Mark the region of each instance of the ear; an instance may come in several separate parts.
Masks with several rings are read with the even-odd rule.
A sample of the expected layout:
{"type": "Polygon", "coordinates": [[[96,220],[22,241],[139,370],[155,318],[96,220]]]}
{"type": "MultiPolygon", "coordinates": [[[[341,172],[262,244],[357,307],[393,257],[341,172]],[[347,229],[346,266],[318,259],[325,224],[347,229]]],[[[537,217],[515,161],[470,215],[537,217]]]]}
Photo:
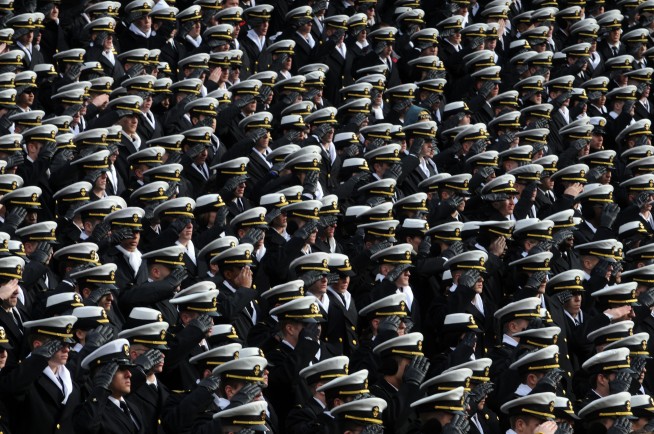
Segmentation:
{"type": "Polygon", "coordinates": [[[85,299],[89,297],[92,291],[88,288],[83,288],[81,292],[83,299],[85,299]]]}
{"type": "Polygon", "coordinates": [[[40,340],[35,340],[32,345],[33,349],[39,348],[39,347],[43,345],[43,342],[39,341],[40,340]]]}
{"type": "Polygon", "coordinates": [[[212,373],[212,371],[208,369],[205,369],[202,375],[202,378],[205,378],[211,375],[212,373]]]}

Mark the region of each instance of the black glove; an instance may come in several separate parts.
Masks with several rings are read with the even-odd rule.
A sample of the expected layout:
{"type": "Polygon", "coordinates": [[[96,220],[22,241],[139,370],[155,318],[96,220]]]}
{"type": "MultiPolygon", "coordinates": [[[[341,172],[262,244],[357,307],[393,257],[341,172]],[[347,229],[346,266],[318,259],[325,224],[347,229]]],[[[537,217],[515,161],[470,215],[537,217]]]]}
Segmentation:
{"type": "Polygon", "coordinates": [[[88,332],[85,339],[85,346],[88,346],[90,348],[98,348],[105,344],[113,339],[114,335],[114,331],[112,327],[107,325],[101,325],[93,329],[88,332]]]}
{"type": "Polygon", "coordinates": [[[563,306],[566,302],[573,298],[573,294],[570,291],[566,290],[556,294],[557,299],[558,299],[563,306]]]}
{"type": "Polygon", "coordinates": [[[180,152],[169,152],[168,155],[169,155],[167,160],[165,164],[180,164],[182,160],[182,157],[180,152]]]}
{"type": "Polygon", "coordinates": [[[85,175],[83,180],[88,182],[93,185],[98,178],[102,175],[103,171],[104,170],[97,169],[99,170],[94,170],[89,172],[85,175]]]}
{"type": "Polygon", "coordinates": [[[109,32],[105,31],[99,31],[101,32],[97,32],[96,37],[93,42],[95,47],[103,47],[104,43],[108,37],[109,36],[109,32]]]}
{"type": "Polygon", "coordinates": [[[418,253],[422,255],[427,256],[430,254],[432,245],[431,240],[431,236],[424,236],[418,248],[418,253]]]}
{"type": "Polygon", "coordinates": [[[502,151],[506,150],[510,148],[512,143],[515,139],[515,133],[513,132],[508,132],[498,138],[498,150],[502,151]]]}
{"type": "Polygon", "coordinates": [[[486,99],[488,98],[491,93],[494,89],[497,83],[493,81],[484,81],[484,82],[479,90],[479,94],[486,99]]]}
{"type": "Polygon", "coordinates": [[[491,193],[489,194],[483,195],[481,196],[482,200],[491,202],[502,201],[507,199],[507,195],[503,193],[491,193]]]}
{"type": "Polygon", "coordinates": [[[600,166],[599,166],[592,168],[587,174],[587,179],[589,183],[593,183],[598,182],[599,179],[607,172],[607,168],[600,166]]]}
{"type": "Polygon", "coordinates": [[[554,99],[552,103],[556,108],[560,108],[565,102],[566,100],[570,99],[571,95],[571,91],[565,91],[554,99]]]}
{"type": "Polygon", "coordinates": [[[253,100],[249,98],[240,98],[236,100],[232,103],[239,109],[241,109],[252,102],[253,100]]]}
{"type": "Polygon", "coordinates": [[[198,386],[203,387],[208,390],[208,391],[213,393],[214,392],[219,388],[221,383],[220,381],[220,377],[218,376],[210,375],[202,379],[198,384],[198,386]]]}
{"type": "Polygon", "coordinates": [[[597,276],[603,279],[604,279],[609,267],[613,265],[614,264],[604,259],[601,259],[592,270],[591,272],[591,276],[597,276]]]}
{"type": "Polygon", "coordinates": [[[336,30],[330,35],[329,40],[333,42],[335,43],[333,44],[338,44],[343,36],[344,34],[344,30],[340,29],[341,30],[336,30]]]}
{"type": "Polygon", "coordinates": [[[456,241],[450,245],[447,250],[451,251],[454,255],[455,256],[457,255],[465,252],[465,247],[462,241],[456,241]]]}
{"type": "Polygon", "coordinates": [[[632,421],[624,417],[618,417],[615,421],[612,427],[605,432],[608,434],[627,434],[631,433],[632,429],[632,421]]]}
{"type": "Polygon", "coordinates": [[[478,410],[478,404],[482,401],[494,390],[494,386],[492,382],[486,382],[478,384],[474,387],[468,396],[468,403],[470,407],[469,414],[471,415],[475,414],[478,410]]]}
{"type": "Polygon", "coordinates": [[[641,192],[632,202],[638,209],[642,208],[642,207],[650,202],[650,192],[646,191],[645,192],[641,192]]]}
{"type": "Polygon", "coordinates": [[[560,383],[563,376],[564,371],[560,369],[556,368],[550,370],[538,381],[539,391],[548,391],[556,393],[560,383]]]}
{"type": "Polygon", "coordinates": [[[172,269],[170,273],[164,280],[174,288],[180,286],[183,281],[188,277],[188,273],[186,269],[180,266],[179,266],[172,269]]]}
{"type": "Polygon", "coordinates": [[[608,203],[603,207],[600,219],[600,226],[611,228],[613,225],[620,211],[620,207],[614,203],[608,203]]]}
{"type": "Polygon", "coordinates": [[[633,108],[635,104],[635,100],[626,100],[624,103],[622,110],[622,112],[627,113],[625,114],[630,114],[630,113],[633,108]]]}
{"type": "Polygon", "coordinates": [[[259,89],[259,94],[255,97],[262,103],[264,103],[273,92],[273,91],[272,87],[268,86],[262,86],[260,90],[259,89]]]}
{"type": "Polygon", "coordinates": [[[414,139],[411,146],[409,150],[409,153],[416,156],[420,156],[422,148],[423,144],[424,145],[425,141],[423,138],[417,137],[418,138],[414,138],[414,139]]]}
{"type": "Polygon", "coordinates": [[[314,220],[308,222],[300,228],[292,235],[305,241],[315,232],[318,226],[318,222],[314,220]]]}
{"type": "Polygon", "coordinates": [[[25,160],[25,158],[22,152],[18,151],[9,156],[7,159],[7,168],[10,168],[19,166],[23,164],[25,160]]]}
{"type": "Polygon", "coordinates": [[[46,142],[42,147],[38,155],[48,160],[52,158],[57,150],[57,147],[55,142],[46,142]]]}
{"type": "Polygon", "coordinates": [[[623,269],[623,262],[621,261],[617,261],[617,262],[613,264],[611,275],[614,280],[620,272],[621,273],[623,269]]]}
{"type": "Polygon", "coordinates": [[[320,331],[318,323],[305,323],[301,332],[300,335],[303,338],[309,339],[314,341],[318,341],[320,336],[320,331]]]}
{"type": "Polygon", "coordinates": [[[430,364],[429,360],[423,356],[415,356],[408,365],[405,369],[403,377],[404,382],[418,386],[422,383],[428,371],[430,364]]]}
{"type": "Polygon", "coordinates": [[[328,273],[327,276],[327,281],[329,285],[333,285],[337,284],[340,277],[338,273],[328,273]]]}
{"type": "Polygon", "coordinates": [[[468,347],[472,349],[476,348],[477,341],[477,337],[476,333],[472,332],[467,332],[464,336],[460,343],[460,345],[462,345],[468,347]]]}
{"type": "Polygon", "coordinates": [[[27,210],[21,206],[11,207],[11,210],[7,213],[4,224],[16,230],[17,228],[23,221],[27,215],[27,210]]]}
{"type": "Polygon", "coordinates": [[[654,288],[650,288],[649,290],[639,295],[638,300],[640,304],[648,308],[651,308],[654,304],[654,288]]]}
{"type": "Polygon", "coordinates": [[[383,176],[384,180],[389,178],[397,180],[402,174],[402,168],[401,164],[397,163],[395,163],[389,168],[384,172],[383,176]]]}
{"type": "Polygon", "coordinates": [[[41,356],[49,360],[50,358],[62,348],[63,342],[59,340],[50,340],[45,343],[32,351],[33,355],[41,356]]]}
{"type": "Polygon", "coordinates": [[[534,272],[527,280],[524,286],[530,288],[539,288],[542,283],[546,278],[547,277],[547,273],[543,271],[537,271],[539,272],[534,272]]]}
{"type": "Polygon", "coordinates": [[[284,136],[290,143],[294,143],[300,136],[300,131],[298,130],[289,130],[287,134],[284,136]]]}
{"type": "Polygon", "coordinates": [[[212,318],[209,315],[203,314],[191,320],[188,325],[197,328],[203,332],[201,333],[207,333],[214,326],[212,318]]]}
{"type": "Polygon", "coordinates": [[[628,368],[624,368],[619,370],[616,375],[615,379],[609,382],[609,386],[610,394],[615,394],[628,391],[631,386],[634,371],[628,368]]]}
{"type": "Polygon", "coordinates": [[[80,63],[77,63],[70,65],[67,71],[66,71],[64,75],[66,79],[70,80],[72,82],[76,82],[78,79],[81,73],[82,68],[82,64],[80,63]]]}
{"type": "Polygon", "coordinates": [[[333,131],[333,127],[330,123],[326,123],[317,127],[313,132],[313,134],[317,136],[321,141],[325,136],[333,131]]]}
{"type": "Polygon", "coordinates": [[[189,149],[185,152],[185,154],[189,159],[193,160],[199,155],[206,149],[206,145],[202,143],[194,146],[189,149]]]}
{"type": "Polygon", "coordinates": [[[531,182],[525,186],[520,196],[520,198],[526,198],[524,199],[532,200],[533,193],[536,191],[538,184],[535,182],[531,182]]]}
{"type": "Polygon", "coordinates": [[[463,287],[472,288],[476,285],[481,276],[480,272],[474,269],[470,269],[461,274],[458,280],[458,285],[463,287]]]}
{"type": "Polygon", "coordinates": [[[399,265],[397,265],[386,275],[385,280],[390,281],[388,282],[394,283],[406,270],[406,268],[402,267],[399,265]]]}
{"type": "Polygon", "coordinates": [[[554,234],[552,240],[553,245],[558,248],[563,242],[567,240],[573,236],[573,231],[569,229],[563,229],[554,234]]]}
{"type": "Polygon", "coordinates": [[[141,367],[144,372],[147,373],[151,371],[155,366],[163,361],[163,353],[156,349],[149,349],[136,358],[134,362],[137,366],[141,367]]]}
{"type": "Polygon", "coordinates": [[[118,370],[119,366],[116,362],[112,361],[100,367],[93,378],[93,386],[109,390],[109,388],[114,376],[118,370]]]}
{"type": "Polygon", "coordinates": [[[131,228],[125,228],[119,228],[111,230],[111,243],[116,245],[125,240],[133,238],[134,236],[133,232],[131,228]]]}
{"type": "Polygon", "coordinates": [[[64,280],[71,282],[74,285],[76,285],[76,279],[71,277],[71,275],[89,268],[94,268],[92,267],[96,266],[90,263],[85,263],[71,268],[68,272],[65,273],[63,281],[64,280]]]}
{"type": "Polygon", "coordinates": [[[323,229],[333,225],[337,224],[338,220],[337,216],[331,215],[320,216],[319,222],[318,224],[319,228],[323,228],[323,229]]]}
{"type": "Polygon", "coordinates": [[[240,239],[239,243],[242,244],[250,244],[254,245],[262,238],[264,234],[264,230],[254,227],[256,228],[251,228],[245,235],[244,237],[240,239]]]}
{"type": "Polygon", "coordinates": [[[461,414],[455,414],[451,421],[442,428],[441,434],[468,434],[470,427],[469,421],[465,415],[461,414]]]}
{"type": "Polygon", "coordinates": [[[189,223],[191,223],[191,219],[189,218],[178,218],[170,224],[171,229],[172,228],[176,235],[179,235],[186,228],[189,223]]]}
{"type": "Polygon", "coordinates": [[[345,148],[344,151],[345,156],[348,158],[357,157],[355,156],[359,155],[360,149],[358,144],[351,144],[351,145],[345,148]]]}
{"type": "Polygon", "coordinates": [[[29,255],[29,259],[40,263],[46,265],[52,251],[52,248],[48,242],[43,241],[38,243],[34,251],[29,255]]]}
{"type": "Polygon", "coordinates": [[[263,128],[258,128],[248,132],[247,136],[250,139],[256,144],[261,138],[267,137],[269,131],[263,128]]]}
{"type": "Polygon", "coordinates": [[[322,279],[323,273],[324,272],[316,271],[310,271],[303,273],[300,277],[303,281],[305,287],[309,287],[313,284],[321,279],[322,279]]]}
{"type": "Polygon", "coordinates": [[[631,369],[633,372],[632,379],[637,381],[645,368],[648,360],[644,357],[638,356],[632,356],[631,361],[631,369]]]}
{"type": "Polygon", "coordinates": [[[240,406],[251,402],[255,397],[261,393],[262,389],[261,384],[249,382],[238,391],[230,400],[230,406],[231,408],[240,406]]]}
{"type": "Polygon", "coordinates": [[[111,226],[110,223],[104,221],[99,223],[95,226],[89,239],[91,241],[97,244],[98,243],[106,238],[111,230],[111,226]]]}
{"type": "Polygon", "coordinates": [[[229,208],[226,206],[221,206],[216,212],[216,216],[214,224],[217,226],[221,226],[224,227],[227,225],[227,217],[229,213],[229,208]]]}
{"type": "Polygon", "coordinates": [[[574,434],[574,429],[571,425],[566,422],[562,422],[558,424],[558,427],[554,434],[574,434]]]}
{"type": "Polygon", "coordinates": [[[384,332],[392,332],[397,334],[401,323],[401,318],[395,315],[391,315],[385,317],[379,321],[378,326],[378,334],[384,332]]]}
{"type": "Polygon", "coordinates": [[[304,179],[303,186],[303,192],[309,194],[315,194],[317,188],[319,177],[319,171],[311,171],[306,174],[304,179]]]}
{"type": "Polygon", "coordinates": [[[378,243],[371,246],[368,250],[371,256],[386,248],[390,247],[394,244],[388,241],[383,241],[378,243]]]}
{"type": "Polygon", "coordinates": [[[234,191],[244,180],[241,176],[235,176],[229,178],[225,183],[219,193],[222,198],[226,201],[233,197],[234,191]]]}
{"type": "Polygon", "coordinates": [[[70,149],[64,149],[55,154],[53,160],[53,165],[61,165],[68,161],[72,160],[74,158],[74,154],[72,150],[70,149]]]}
{"type": "Polygon", "coordinates": [[[487,142],[486,139],[478,139],[472,145],[468,154],[469,156],[474,155],[476,155],[485,151],[487,146],[487,142]]]}
{"type": "Polygon", "coordinates": [[[449,214],[457,210],[461,203],[463,203],[465,199],[461,196],[454,194],[443,202],[442,206],[446,208],[449,214]]]}
{"type": "Polygon", "coordinates": [[[384,432],[384,426],[380,424],[367,424],[361,432],[361,434],[383,434],[384,432]]]}
{"type": "Polygon", "coordinates": [[[131,79],[140,75],[144,72],[144,65],[140,64],[135,64],[131,66],[131,67],[126,73],[131,79]]]}

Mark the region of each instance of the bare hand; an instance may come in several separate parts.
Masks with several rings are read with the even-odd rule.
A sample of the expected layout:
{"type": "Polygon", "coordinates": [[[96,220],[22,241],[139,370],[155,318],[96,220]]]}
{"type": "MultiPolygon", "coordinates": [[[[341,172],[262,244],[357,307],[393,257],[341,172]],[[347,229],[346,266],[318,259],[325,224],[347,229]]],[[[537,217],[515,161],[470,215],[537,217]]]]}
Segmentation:
{"type": "Polygon", "coordinates": [[[612,316],[611,322],[613,323],[625,320],[631,319],[632,307],[627,305],[628,306],[623,306],[615,308],[605,310],[604,313],[612,316]]]}
{"type": "Polygon", "coordinates": [[[550,434],[554,434],[557,430],[557,426],[556,422],[552,421],[548,421],[541,424],[534,428],[534,433],[550,434]]]}
{"type": "Polygon", "coordinates": [[[247,266],[242,268],[235,280],[238,287],[251,288],[252,284],[253,274],[249,266],[247,266]]]}
{"type": "Polygon", "coordinates": [[[10,281],[1,287],[0,285],[0,300],[6,300],[10,298],[18,289],[19,287],[18,283],[19,283],[18,279],[13,279],[10,281]]]}
{"type": "Polygon", "coordinates": [[[583,190],[584,189],[583,184],[579,183],[575,183],[570,186],[564,190],[564,193],[573,197],[577,197],[583,190]]]}
{"type": "Polygon", "coordinates": [[[490,244],[489,248],[490,252],[496,256],[500,257],[504,255],[505,252],[507,247],[506,240],[504,237],[499,237],[494,241],[490,244]]]}
{"type": "Polygon", "coordinates": [[[211,72],[208,78],[208,80],[209,80],[215,83],[218,83],[220,78],[221,77],[223,72],[221,67],[215,67],[211,72]]]}

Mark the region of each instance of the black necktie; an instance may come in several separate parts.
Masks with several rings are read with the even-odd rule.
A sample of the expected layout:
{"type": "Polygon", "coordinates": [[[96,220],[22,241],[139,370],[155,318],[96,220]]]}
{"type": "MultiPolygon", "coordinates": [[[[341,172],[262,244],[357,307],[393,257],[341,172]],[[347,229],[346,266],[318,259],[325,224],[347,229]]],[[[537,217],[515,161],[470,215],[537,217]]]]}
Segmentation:
{"type": "Polygon", "coordinates": [[[338,293],[337,293],[339,296],[344,306],[346,306],[346,300],[344,296],[344,294],[338,293]]]}
{"type": "Polygon", "coordinates": [[[237,208],[239,212],[243,212],[244,208],[243,204],[241,199],[237,199],[237,208]]]}
{"type": "Polygon", "coordinates": [[[62,394],[62,399],[64,398],[66,393],[66,389],[63,380],[60,378],[62,377],[56,376],[57,380],[59,381],[62,394]]]}
{"type": "Polygon", "coordinates": [[[613,56],[617,56],[618,52],[618,51],[617,47],[613,46],[612,49],[613,56]]]}
{"type": "Polygon", "coordinates": [[[19,314],[16,309],[12,309],[12,316],[22,335],[23,331],[22,321],[19,314]]]}
{"type": "Polygon", "coordinates": [[[154,383],[150,383],[148,386],[156,393],[158,392],[158,388],[156,384],[154,383]]]}
{"type": "Polygon", "coordinates": [[[120,403],[120,407],[125,414],[129,417],[137,428],[138,429],[140,429],[138,424],[127,404],[125,401],[119,401],[120,403]]]}

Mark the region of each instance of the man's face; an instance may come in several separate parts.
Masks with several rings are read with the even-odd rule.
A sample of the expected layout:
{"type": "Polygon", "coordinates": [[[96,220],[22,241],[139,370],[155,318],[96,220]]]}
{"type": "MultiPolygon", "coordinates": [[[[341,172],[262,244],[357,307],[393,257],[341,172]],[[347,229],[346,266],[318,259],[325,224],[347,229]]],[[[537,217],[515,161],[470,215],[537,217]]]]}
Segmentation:
{"type": "Polygon", "coordinates": [[[34,90],[32,89],[27,89],[18,96],[18,105],[23,106],[23,105],[32,106],[34,101],[34,90]]]}
{"type": "Polygon", "coordinates": [[[135,115],[130,115],[122,117],[119,122],[125,133],[130,134],[135,134],[138,124],[138,117],[134,114],[135,115]]]}
{"type": "Polygon", "coordinates": [[[146,33],[151,30],[152,22],[151,17],[150,17],[146,15],[138,19],[134,22],[135,26],[144,33],[146,33]]]}
{"type": "Polygon", "coordinates": [[[116,372],[109,387],[110,390],[114,396],[125,396],[131,392],[131,374],[127,367],[120,367],[116,372]]]}
{"type": "Polygon", "coordinates": [[[241,182],[236,188],[234,192],[235,197],[240,198],[242,198],[243,197],[246,186],[246,184],[245,182],[241,182]]]}
{"type": "Polygon", "coordinates": [[[58,365],[64,365],[67,363],[69,354],[70,352],[70,347],[68,344],[64,344],[61,349],[54,354],[51,358],[50,361],[58,365]]]}
{"type": "Polygon", "coordinates": [[[8,356],[8,353],[6,349],[2,348],[0,348],[0,370],[4,368],[5,367],[8,356]]]}
{"type": "Polygon", "coordinates": [[[121,246],[127,250],[130,251],[135,251],[138,247],[138,246],[140,239],[140,232],[133,232],[132,234],[132,238],[130,238],[126,240],[121,241],[121,246]]]}
{"type": "Polygon", "coordinates": [[[112,304],[113,300],[113,295],[110,291],[109,293],[101,297],[97,305],[103,307],[106,311],[110,311],[111,309],[112,304]]]}

